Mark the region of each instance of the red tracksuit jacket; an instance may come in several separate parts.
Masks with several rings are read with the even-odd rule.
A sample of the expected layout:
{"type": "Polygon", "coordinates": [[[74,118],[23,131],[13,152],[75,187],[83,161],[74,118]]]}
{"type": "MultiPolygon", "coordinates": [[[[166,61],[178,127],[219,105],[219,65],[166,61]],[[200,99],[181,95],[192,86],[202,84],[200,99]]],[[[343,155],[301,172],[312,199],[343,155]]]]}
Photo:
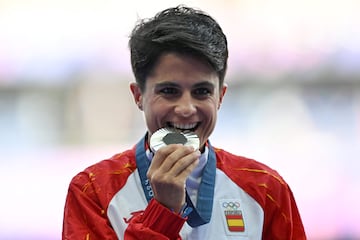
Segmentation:
{"type": "Polygon", "coordinates": [[[230,239],[267,239],[271,240],[282,239],[286,240],[295,239],[306,239],[304,228],[292,193],[289,187],[279,174],[265,165],[253,160],[234,155],[221,149],[214,148],[216,159],[216,173],[213,205],[211,219],[209,223],[193,228],[188,225],[186,218],[172,212],[153,199],[148,203],[144,195],[135,159],[135,146],[134,148],[91,166],[74,177],[70,184],[65,206],[62,238],[73,240],[83,239],[87,240],[126,239],[133,240],[137,239],[146,240],[154,239],[158,240],[167,239],[221,240],[230,239]]]}

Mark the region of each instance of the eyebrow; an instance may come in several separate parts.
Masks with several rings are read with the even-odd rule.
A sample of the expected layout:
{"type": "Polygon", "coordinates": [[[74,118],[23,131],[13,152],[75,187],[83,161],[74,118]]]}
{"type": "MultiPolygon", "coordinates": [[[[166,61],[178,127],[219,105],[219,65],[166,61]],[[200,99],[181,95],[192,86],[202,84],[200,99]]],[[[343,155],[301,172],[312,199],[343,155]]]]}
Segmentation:
{"type": "Polygon", "coordinates": [[[168,87],[177,87],[180,85],[170,81],[167,81],[165,82],[157,83],[155,86],[155,88],[168,87]]]}
{"type": "Polygon", "coordinates": [[[214,89],[215,87],[215,85],[211,82],[207,81],[203,81],[203,82],[196,83],[194,86],[195,88],[202,87],[206,87],[214,89]]]}
{"type": "MultiPolygon", "coordinates": [[[[155,86],[155,88],[168,87],[178,87],[181,85],[171,81],[167,81],[165,82],[157,83],[155,86]]],[[[204,82],[200,82],[193,85],[192,88],[204,87],[215,88],[215,86],[212,82],[206,81],[202,81],[204,82]]]]}

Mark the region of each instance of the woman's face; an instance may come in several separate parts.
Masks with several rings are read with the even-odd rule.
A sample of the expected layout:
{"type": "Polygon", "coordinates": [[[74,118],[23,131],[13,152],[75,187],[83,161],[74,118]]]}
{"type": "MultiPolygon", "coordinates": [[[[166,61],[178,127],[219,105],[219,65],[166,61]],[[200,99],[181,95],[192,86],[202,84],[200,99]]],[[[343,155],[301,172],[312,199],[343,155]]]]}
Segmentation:
{"type": "Polygon", "coordinates": [[[146,79],[145,90],[141,92],[139,86],[135,83],[131,84],[131,89],[135,100],[140,109],[144,112],[146,122],[149,133],[149,138],[156,130],[166,127],[176,128],[182,131],[189,130],[193,131],[200,137],[200,146],[203,146],[214,129],[217,118],[217,113],[226,90],[226,85],[220,88],[218,75],[209,65],[190,56],[176,54],[174,53],[168,53],[161,56],[158,61],[153,70],[146,79]]]}

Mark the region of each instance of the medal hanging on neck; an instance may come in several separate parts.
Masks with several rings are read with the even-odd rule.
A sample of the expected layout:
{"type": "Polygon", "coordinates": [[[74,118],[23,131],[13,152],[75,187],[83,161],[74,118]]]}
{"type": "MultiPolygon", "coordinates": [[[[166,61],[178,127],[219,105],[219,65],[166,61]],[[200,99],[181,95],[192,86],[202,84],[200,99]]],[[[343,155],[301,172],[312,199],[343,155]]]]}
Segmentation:
{"type": "MultiPolygon", "coordinates": [[[[192,227],[196,227],[208,223],[211,218],[213,202],[215,178],[216,166],[216,159],[214,151],[209,142],[209,156],[206,165],[204,169],[202,179],[198,191],[198,197],[196,207],[193,204],[187,193],[186,194],[186,199],[187,205],[193,209],[188,216],[187,223],[192,227]]],[[[186,145],[190,145],[197,149],[199,148],[199,140],[195,133],[189,132],[185,132],[185,133],[168,129],[160,129],[154,133],[150,140],[150,148],[155,153],[160,148],[169,144],[179,143],[186,145]]],[[[144,193],[148,202],[153,198],[153,193],[149,181],[146,176],[150,164],[146,155],[145,142],[146,137],[143,137],[136,146],[136,162],[140,177],[144,193]]]]}

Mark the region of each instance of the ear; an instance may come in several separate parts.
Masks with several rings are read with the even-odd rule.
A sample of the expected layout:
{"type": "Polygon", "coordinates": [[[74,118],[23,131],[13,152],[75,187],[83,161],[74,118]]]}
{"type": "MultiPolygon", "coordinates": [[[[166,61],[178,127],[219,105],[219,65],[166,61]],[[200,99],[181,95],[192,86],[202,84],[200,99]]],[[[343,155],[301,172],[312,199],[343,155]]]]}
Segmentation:
{"type": "Polygon", "coordinates": [[[130,84],[130,89],[132,93],[134,100],[136,104],[140,110],[143,110],[142,97],[142,92],[138,84],[134,82],[130,84]]]}
{"type": "Polygon", "coordinates": [[[221,104],[223,100],[223,98],[227,90],[227,85],[228,84],[224,83],[221,90],[220,91],[219,101],[218,105],[218,109],[220,109],[221,104]]]}

